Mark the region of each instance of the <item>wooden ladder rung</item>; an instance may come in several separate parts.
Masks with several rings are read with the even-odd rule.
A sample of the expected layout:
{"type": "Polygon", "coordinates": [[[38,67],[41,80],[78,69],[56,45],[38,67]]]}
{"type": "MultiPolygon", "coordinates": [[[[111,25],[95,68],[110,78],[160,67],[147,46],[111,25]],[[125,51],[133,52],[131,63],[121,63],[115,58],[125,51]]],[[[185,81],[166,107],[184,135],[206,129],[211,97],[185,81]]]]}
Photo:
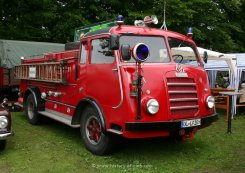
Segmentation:
{"type": "Polygon", "coordinates": [[[56,63],[52,64],[50,63],[48,64],[26,64],[18,66],[15,69],[16,78],[21,79],[28,79],[29,77],[29,68],[32,67],[36,67],[36,76],[35,80],[47,80],[51,82],[53,81],[55,82],[60,81],[60,82],[64,81],[63,76],[64,78],[64,71],[66,68],[60,64],[56,63]]]}

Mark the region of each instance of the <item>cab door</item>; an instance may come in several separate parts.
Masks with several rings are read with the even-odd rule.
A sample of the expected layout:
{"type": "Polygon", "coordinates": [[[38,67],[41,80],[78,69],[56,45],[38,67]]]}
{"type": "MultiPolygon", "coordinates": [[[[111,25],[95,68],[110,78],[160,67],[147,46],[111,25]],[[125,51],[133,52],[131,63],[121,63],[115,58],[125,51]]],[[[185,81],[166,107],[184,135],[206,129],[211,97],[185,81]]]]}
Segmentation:
{"type": "Polygon", "coordinates": [[[120,102],[120,88],[119,84],[118,75],[117,63],[115,57],[114,51],[108,49],[108,42],[109,38],[107,34],[107,36],[103,36],[92,38],[94,39],[89,39],[89,47],[90,51],[88,61],[86,72],[87,83],[86,90],[88,96],[94,99],[101,105],[112,107],[118,106],[120,102]]]}

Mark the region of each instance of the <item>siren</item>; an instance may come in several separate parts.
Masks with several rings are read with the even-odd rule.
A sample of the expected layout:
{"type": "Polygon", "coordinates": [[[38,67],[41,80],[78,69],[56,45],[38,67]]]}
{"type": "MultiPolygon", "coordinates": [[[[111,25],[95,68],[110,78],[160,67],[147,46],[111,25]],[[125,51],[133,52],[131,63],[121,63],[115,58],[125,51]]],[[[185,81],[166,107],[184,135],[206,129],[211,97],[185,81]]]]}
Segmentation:
{"type": "Polygon", "coordinates": [[[135,26],[145,26],[145,24],[143,20],[135,20],[134,23],[135,26]]]}
{"type": "Polygon", "coordinates": [[[158,24],[158,20],[156,16],[157,15],[152,15],[151,17],[147,16],[145,16],[144,20],[135,20],[134,25],[137,26],[145,26],[152,23],[154,24],[158,24]]]}
{"type": "Polygon", "coordinates": [[[152,15],[151,18],[153,24],[158,24],[158,20],[156,15],[152,15]]]}
{"type": "Polygon", "coordinates": [[[148,16],[145,16],[144,21],[145,24],[149,24],[152,23],[152,19],[148,16]]]}
{"type": "Polygon", "coordinates": [[[156,16],[154,15],[150,16],[152,17],[146,16],[144,19],[144,23],[147,24],[153,23],[154,24],[158,24],[158,20],[156,16]]]}
{"type": "Polygon", "coordinates": [[[149,53],[149,49],[147,45],[143,43],[139,43],[135,45],[132,50],[132,54],[134,59],[139,63],[145,62],[149,56],[150,52],[149,53]]]}

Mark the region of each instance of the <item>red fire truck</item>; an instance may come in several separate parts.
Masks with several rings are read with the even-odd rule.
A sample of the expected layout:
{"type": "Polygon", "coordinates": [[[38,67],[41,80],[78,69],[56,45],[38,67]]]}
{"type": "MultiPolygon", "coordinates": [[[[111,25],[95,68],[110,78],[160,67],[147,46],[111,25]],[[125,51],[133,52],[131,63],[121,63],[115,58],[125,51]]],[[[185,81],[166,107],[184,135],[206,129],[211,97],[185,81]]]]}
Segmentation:
{"type": "MultiPolygon", "coordinates": [[[[77,49],[47,54],[39,59],[33,59],[23,60],[21,65],[15,67],[16,78],[21,79],[19,103],[23,105],[25,114],[31,124],[39,124],[43,115],[73,127],[80,127],[81,136],[86,148],[96,155],[103,155],[109,151],[113,143],[114,135],[119,135],[126,138],[145,138],[175,135],[192,138],[198,129],[208,126],[218,118],[214,108],[214,99],[211,95],[208,78],[203,66],[203,60],[199,56],[195,44],[191,38],[174,32],[142,26],[125,26],[119,16],[116,26],[93,31],[82,35],[77,49]],[[193,56],[186,55],[180,48],[187,48],[193,51],[193,56]]],[[[151,23],[147,21],[142,23],[151,23]]]]}

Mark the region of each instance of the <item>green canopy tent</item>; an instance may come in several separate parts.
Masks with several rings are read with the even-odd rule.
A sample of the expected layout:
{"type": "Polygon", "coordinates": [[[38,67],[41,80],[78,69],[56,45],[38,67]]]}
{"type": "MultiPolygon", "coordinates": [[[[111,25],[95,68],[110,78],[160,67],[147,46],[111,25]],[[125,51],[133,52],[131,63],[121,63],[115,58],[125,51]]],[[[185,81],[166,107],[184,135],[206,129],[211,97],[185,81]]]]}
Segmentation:
{"type": "Polygon", "coordinates": [[[20,41],[12,40],[0,40],[0,67],[9,68],[11,68],[15,66],[16,65],[20,64],[20,58],[23,57],[30,57],[30,56],[43,54],[49,52],[53,52],[64,51],[64,44],[53,43],[41,42],[20,41]]]}

